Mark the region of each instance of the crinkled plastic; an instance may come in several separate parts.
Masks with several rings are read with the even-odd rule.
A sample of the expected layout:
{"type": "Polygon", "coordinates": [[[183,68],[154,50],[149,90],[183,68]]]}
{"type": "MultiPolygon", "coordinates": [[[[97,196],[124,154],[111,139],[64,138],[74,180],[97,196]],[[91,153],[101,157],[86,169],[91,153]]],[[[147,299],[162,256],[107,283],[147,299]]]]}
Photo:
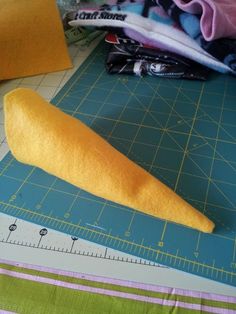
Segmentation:
{"type": "Polygon", "coordinates": [[[116,73],[125,74],[131,74],[141,76],[148,75],[171,78],[181,78],[194,80],[207,80],[209,69],[193,61],[173,53],[144,46],[136,42],[125,39],[119,38],[119,43],[115,44],[110,44],[110,48],[106,62],[106,66],[108,73],[112,74],[116,73]]]}

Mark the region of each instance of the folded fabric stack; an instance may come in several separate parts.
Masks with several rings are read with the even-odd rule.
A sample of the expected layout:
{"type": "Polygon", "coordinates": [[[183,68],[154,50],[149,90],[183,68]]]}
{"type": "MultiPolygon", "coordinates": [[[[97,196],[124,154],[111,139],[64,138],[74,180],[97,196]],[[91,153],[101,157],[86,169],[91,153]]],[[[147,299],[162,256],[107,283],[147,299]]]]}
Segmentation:
{"type": "Polygon", "coordinates": [[[204,67],[223,73],[229,73],[236,74],[236,6],[233,0],[137,0],[108,0],[101,2],[90,0],[85,0],[79,3],[79,9],[70,15],[69,24],[74,27],[93,27],[105,29],[114,34],[119,34],[117,43],[112,43],[111,51],[107,60],[107,68],[110,73],[133,73],[139,75],[147,74],[194,79],[206,79],[206,72],[204,67]],[[113,59],[120,54],[121,60],[113,59]],[[134,41],[125,40],[126,36],[134,41]]]}
{"type": "Polygon", "coordinates": [[[191,60],[177,54],[152,47],[140,43],[129,38],[108,33],[106,37],[106,42],[110,43],[111,47],[106,60],[107,70],[111,74],[115,73],[134,74],[140,76],[147,75],[170,78],[182,78],[189,79],[206,80],[209,72],[208,68],[205,67],[191,60]]]}

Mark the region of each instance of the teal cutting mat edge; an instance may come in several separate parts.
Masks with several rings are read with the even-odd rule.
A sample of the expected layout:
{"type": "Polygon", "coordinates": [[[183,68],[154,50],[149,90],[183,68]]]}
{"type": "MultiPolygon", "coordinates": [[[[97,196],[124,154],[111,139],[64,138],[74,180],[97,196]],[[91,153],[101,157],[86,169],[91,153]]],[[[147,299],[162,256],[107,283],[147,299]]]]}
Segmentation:
{"type": "Polygon", "coordinates": [[[235,147],[235,131],[233,123],[228,123],[234,114],[232,107],[236,95],[230,78],[226,76],[219,76],[208,83],[164,80],[151,78],[138,78],[123,76],[108,76],[104,70],[104,47],[102,43],[89,57],[54,99],[53,103],[65,111],[78,117],[108,140],[117,148],[155,175],[215,221],[217,226],[216,234],[208,235],[151,217],[92,196],[36,169],[17,163],[9,153],[0,164],[0,187],[3,191],[0,203],[2,212],[138,256],[176,268],[236,286],[236,275],[235,200],[231,190],[235,185],[235,176],[213,181],[212,176],[215,163],[223,164],[220,168],[224,173],[235,172],[236,160],[231,158],[230,151],[218,148],[218,142],[235,147]],[[220,197],[218,203],[208,199],[213,185],[220,197]],[[223,93],[217,92],[223,86],[223,93]],[[228,117],[227,123],[221,123],[228,117]]]}

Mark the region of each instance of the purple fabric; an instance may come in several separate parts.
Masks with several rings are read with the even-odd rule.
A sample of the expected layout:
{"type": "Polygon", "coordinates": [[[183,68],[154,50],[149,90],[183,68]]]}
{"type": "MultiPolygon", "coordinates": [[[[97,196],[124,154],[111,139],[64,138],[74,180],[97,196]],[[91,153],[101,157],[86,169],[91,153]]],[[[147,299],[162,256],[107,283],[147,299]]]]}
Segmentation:
{"type": "Polygon", "coordinates": [[[178,7],[187,12],[193,14],[200,14],[200,24],[202,33],[204,37],[207,41],[211,41],[215,39],[227,37],[236,38],[236,4],[235,0],[173,0],[178,7]]]}

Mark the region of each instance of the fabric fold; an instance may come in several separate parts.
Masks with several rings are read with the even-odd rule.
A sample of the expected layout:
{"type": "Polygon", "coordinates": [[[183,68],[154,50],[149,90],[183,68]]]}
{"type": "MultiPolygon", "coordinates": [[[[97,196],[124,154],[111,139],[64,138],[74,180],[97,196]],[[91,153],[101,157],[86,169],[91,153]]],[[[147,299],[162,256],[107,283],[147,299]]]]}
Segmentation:
{"type": "Polygon", "coordinates": [[[110,45],[110,49],[106,61],[106,66],[108,73],[112,74],[119,73],[142,76],[148,75],[153,76],[169,78],[181,78],[193,80],[206,80],[209,72],[209,69],[179,55],[169,52],[143,45],[128,38],[110,34],[107,35],[106,40],[110,45]]]}
{"type": "Polygon", "coordinates": [[[222,62],[228,66],[233,70],[235,75],[236,67],[236,39],[224,38],[216,39],[211,41],[207,41],[201,31],[200,20],[198,16],[190,13],[185,12],[176,5],[174,4],[173,0],[159,0],[159,4],[177,24],[205,50],[218,60],[222,62]]]}
{"type": "Polygon", "coordinates": [[[204,37],[207,41],[211,41],[215,39],[227,37],[236,38],[236,6],[234,0],[186,0],[173,0],[174,3],[181,9],[186,12],[196,15],[200,15],[200,21],[201,31],[204,37]]]}
{"type": "Polygon", "coordinates": [[[143,3],[141,11],[140,4],[134,4],[127,6],[110,6],[108,11],[103,8],[97,9],[82,9],[77,12],[75,19],[68,23],[72,26],[91,26],[103,28],[110,30],[122,29],[127,36],[130,37],[139,42],[155,47],[168,50],[184,56],[210,68],[223,73],[232,72],[232,70],[226,65],[216,59],[202,49],[196,41],[182,31],[173,26],[171,19],[163,21],[163,19],[158,12],[149,9],[143,3]],[[148,15],[147,17],[142,15],[148,15]]]}

